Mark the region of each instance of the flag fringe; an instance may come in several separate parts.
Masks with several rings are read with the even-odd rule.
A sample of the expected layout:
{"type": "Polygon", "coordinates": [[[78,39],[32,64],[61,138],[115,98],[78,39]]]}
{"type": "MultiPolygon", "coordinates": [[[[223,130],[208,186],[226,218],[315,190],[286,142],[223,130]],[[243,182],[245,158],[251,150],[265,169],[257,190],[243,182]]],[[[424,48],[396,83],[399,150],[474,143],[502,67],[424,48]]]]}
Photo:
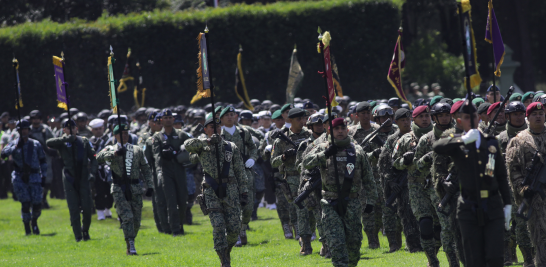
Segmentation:
{"type": "Polygon", "coordinates": [[[210,93],[210,89],[204,89],[204,85],[202,73],[202,67],[203,61],[202,63],[201,43],[202,37],[205,33],[200,33],[197,38],[198,42],[199,52],[198,54],[199,66],[197,70],[197,93],[202,96],[200,97],[204,97],[206,98],[211,97],[210,93]]]}
{"type": "Polygon", "coordinates": [[[58,100],[57,101],[57,107],[61,108],[65,110],[68,110],[67,104],[58,100]]]}
{"type": "Polygon", "coordinates": [[[235,90],[236,94],[238,97],[243,103],[246,108],[252,111],[254,110],[253,106],[250,104],[245,82],[244,75],[242,69],[242,55],[240,51],[237,56],[237,65],[239,77],[241,83],[243,88],[244,94],[244,96],[239,95],[238,91],[237,90],[237,83],[235,86],[235,90]]]}
{"type": "Polygon", "coordinates": [[[497,77],[501,77],[501,72],[500,68],[503,63],[505,54],[505,52],[503,52],[503,54],[499,62],[499,64],[498,64],[494,73],[497,77]]]}

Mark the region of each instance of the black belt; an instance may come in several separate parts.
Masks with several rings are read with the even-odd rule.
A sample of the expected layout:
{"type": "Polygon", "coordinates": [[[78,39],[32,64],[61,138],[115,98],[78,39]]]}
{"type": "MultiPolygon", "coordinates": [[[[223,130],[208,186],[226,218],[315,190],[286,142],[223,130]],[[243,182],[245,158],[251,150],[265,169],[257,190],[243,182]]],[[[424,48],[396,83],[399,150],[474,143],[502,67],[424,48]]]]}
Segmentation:
{"type": "MultiPolygon", "coordinates": [[[[40,169],[38,169],[30,168],[29,173],[32,174],[36,174],[40,172],[40,169]]],[[[14,165],[14,169],[15,171],[20,173],[22,172],[21,168],[16,165],[14,165]]]]}
{"type": "MultiPolygon", "coordinates": [[[[125,182],[121,179],[113,179],[113,183],[117,185],[125,185],[125,182]]],[[[129,183],[132,184],[138,184],[141,182],[137,179],[130,179],[129,183]]]]}
{"type": "MultiPolygon", "coordinates": [[[[473,194],[469,194],[466,190],[462,190],[461,192],[461,196],[466,200],[470,200],[472,201],[475,197],[475,193],[473,194]]],[[[491,198],[491,197],[499,195],[499,191],[497,190],[480,190],[483,191],[488,191],[488,197],[481,199],[491,198]]]]}

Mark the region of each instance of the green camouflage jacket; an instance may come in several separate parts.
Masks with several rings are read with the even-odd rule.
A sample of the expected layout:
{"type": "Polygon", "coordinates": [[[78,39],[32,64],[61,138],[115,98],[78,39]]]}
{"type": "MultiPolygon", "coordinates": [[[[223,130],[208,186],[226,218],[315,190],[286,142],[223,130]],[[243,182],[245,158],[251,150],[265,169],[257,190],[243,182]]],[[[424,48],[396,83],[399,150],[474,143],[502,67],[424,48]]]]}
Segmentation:
{"type": "MultiPolygon", "coordinates": [[[[106,147],[97,154],[97,159],[100,164],[109,164],[113,175],[113,179],[115,179],[115,175],[121,178],[123,177],[123,172],[125,171],[130,179],[139,179],[141,173],[147,188],[154,188],[152,180],[152,172],[148,164],[148,162],[141,147],[130,144],[125,144],[127,151],[125,157],[125,163],[122,156],[115,156],[115,153],[120,146],[120,144],[109,146],[106,147]]],[[[141,192],[140,188],[141,188],[140,184],[132,184],[132,192],[140,194],[141,192]]],[[[117,186],[114,182],[113,186],[117,186]]]]}
{"type": "MultiPolygon", "coordinates": [[[[292,148],[297,149],[287,142],[279,138],[274,141],[272,151],[271,160],[271,164],[273,168],[279,168],[280,173],[285,174],[294,175],[296,174],[288,174],[291,173],[296,173],[297,171],[295,163],[296,163],[296,155],[291,156],[283,161],[282,157],[284,152],[292,148]]],[[[297,145],[304,141],[312,135],[310,132],[304,129],[298,134],[293,133],[289,128],[286,133],[286,136],[293,141],[297,145]]]]}
{"type": "Polygon", "coordinates": [[[242,157],[243,161],[243,166],[247,159],[252,159],[256,162],[258,157],[257,148],[253,142],[251,133],[244,127],[236,126],[236,129],[233,135],[229,133],[224,129],[222,129],[221,134],[222,138],[226,141],[233,142],[238,147],[242,157]]]}

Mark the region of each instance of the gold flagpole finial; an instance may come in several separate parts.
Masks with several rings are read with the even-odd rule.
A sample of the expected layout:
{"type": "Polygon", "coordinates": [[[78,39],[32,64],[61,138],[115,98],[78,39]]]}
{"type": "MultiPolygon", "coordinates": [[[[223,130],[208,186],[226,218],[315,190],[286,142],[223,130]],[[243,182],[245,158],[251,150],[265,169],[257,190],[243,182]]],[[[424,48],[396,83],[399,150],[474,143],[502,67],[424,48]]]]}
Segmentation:
{"type": "Polygon", "coordinates": [[[110,44],[110,53],[111,57],[114,57],[114,54],[112,46],[110,44]]]}
{"type": "Polygon", "coordinates": [[[205,33],[208,33],[209,32],[208,25],[206,25],[206,28],[204,30],[205,33]]]}
{"type": "Polygon", "coordinates": [[[61,58],[64,62],[64,51],[61,51],[61,58]]]}
{"type": "Polygon", "coordinates": [[[242,46],[240,43],[239,48],[239,52],[242,52],[243,51],[242,46]]]}
{"type": "Polygon", "coordinates": [[[318,40],[321,41],[323,36],[322,33],[322,31],[319,25],[317,32],[319,33],[318,40]]]}

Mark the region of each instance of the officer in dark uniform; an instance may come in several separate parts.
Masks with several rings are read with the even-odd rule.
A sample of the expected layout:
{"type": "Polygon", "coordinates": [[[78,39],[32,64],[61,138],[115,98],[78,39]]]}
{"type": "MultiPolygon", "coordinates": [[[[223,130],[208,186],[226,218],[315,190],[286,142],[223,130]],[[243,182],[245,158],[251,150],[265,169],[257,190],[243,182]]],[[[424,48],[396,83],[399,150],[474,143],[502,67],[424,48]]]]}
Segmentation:
{"type": "Polygon", "coordinates": [[[88,119],[88,115],[84,112],[78,112],[73,118],[76,122],[76,123],[78,130],[78,136],[83,136],[89,139],[93,136],[91,129],[88,125],[87,127],[88,119]]]}
{"type": "Polygon", "coordinates": [[[450,137],[441,139],[434,143],[433,150],[439,154],[451,156],[455,164],[459,170],[458,177],[461,194],[458,200],[457,215],[463,240],[463,244],[466,266],[503,266],[504,234],[504,227],[509,226],[511,207],[510,191],[508,183],[505,163],[497,139],[493,136],[484,135],[475,128],[478,124],[477,110],[470,100],[466,100],[459,110],[460,116],[457,120],[465,131],[465,135],[450,135],[450,137]]]}
{"type": "MultiPolygon", "coordinates": [[[[48,125],[42,123],[42,113],[38,110],[34,110],[29,113],[31,126],[29,136],[33,139],[39,141],[46,156],[47,164],[49,166],[51,166],[52,156],[57,156],[57,151],[49,149],[46,145],[47,140],[54,137],[52,132],[48,125]]],[[[46,175],[45,174],[46,179],[43,184],[42,209],[49,209],[50,207],[47,200],[47,195],[50,189],[53,178],[53,174],[51,168],[48,168],[46,175]]]]}

